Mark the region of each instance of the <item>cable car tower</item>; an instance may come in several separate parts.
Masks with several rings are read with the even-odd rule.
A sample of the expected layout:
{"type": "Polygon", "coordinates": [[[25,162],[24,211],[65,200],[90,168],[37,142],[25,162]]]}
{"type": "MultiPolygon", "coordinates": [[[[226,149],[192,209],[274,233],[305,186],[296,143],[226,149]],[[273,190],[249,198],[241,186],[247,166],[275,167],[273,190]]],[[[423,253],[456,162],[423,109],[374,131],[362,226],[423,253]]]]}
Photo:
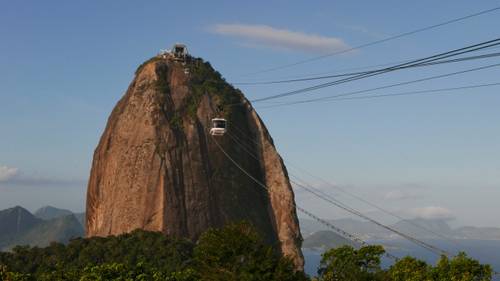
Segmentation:
{"type": "Polygon", "coordinates": [[[174,57],[175,60],[180,61],[185,61],[188,55],[188,52],[187,47],[185,44],[177,43],[176,44],[175,43],[170,51],[170,52],[174,57]]]}

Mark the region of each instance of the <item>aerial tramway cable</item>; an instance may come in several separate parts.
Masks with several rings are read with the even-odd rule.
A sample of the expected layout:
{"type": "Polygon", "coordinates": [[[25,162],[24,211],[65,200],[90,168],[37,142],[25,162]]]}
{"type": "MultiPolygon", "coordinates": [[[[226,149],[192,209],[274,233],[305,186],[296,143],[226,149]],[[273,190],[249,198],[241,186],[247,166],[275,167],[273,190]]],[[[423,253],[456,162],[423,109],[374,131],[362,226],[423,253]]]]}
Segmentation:
{"type": "Polygon", "coordinates": [[[366,43],[350,48],[314,57],[307,59],[301,60],[296,62],[275,67],[269,68],[254,72],[248,73],[241,76],[248,76],[257,74],[266,73],[291,67],[323,59],[325,58],[350,52],[364,48],[382,43],[411,35],[436,28],[465,20],[471,18],[483,15],[494,12],[500,10],[500,6],[498,6],[471,14],[460,17],[436,24],[424,27],[392,36],[388,37],[378,40],[366,43]]]}
{"type": "MultiPolygon", "coordinates": [[[[316,76],[299,78],[282,80],[267,81],[249,82],[237,82],[231,84],[235,85],[265,85],[278,84],[300,82],[329,79],[333,78],[346,77],[365,74],[375,73],[381,70],[379,68],[374,70],[370,70],[358,72],[340,73],[329,75],[316,76]]],[[[405,67],[401,67],[400,69],[405,69],[417,67],[432,66],[450,63],[455,63],[459,62],[476,60],[500,56],[500,52],[491,53],[461,58],[438,61],[409,66],[405,67]]],[[[408,62],[411,60],[407,60],[403,62],[408,62]]]]}
{"type": "MultiPolygon", "coordinates": [[[[301,170],[307,174],[318,179],[329,186],[346,194],[370,206],[375,208],[384,213],[399,219],[408,223],[415,227],[433,234],[443,239],[461,247],[464,247],[455,240],[434,231],[416,223],[392,212],[387,210],[360,197],[341,188],[336,186],[325,180],[317,176],[315,176],[301,168],[296,165],[292,164],[288,161],[284,161],[288,164],[297,169],[301,170]]],[[[259,160],[242,141],[235,135],[228,133],[228,136],[240,146],[244,149],[243,150],[253,158],[259,160]]],[[[335,200],[332,196],[316,188],[316,191],[329,198],[335,200]]],[[[289,172],[289,175],[293,177],[297,180],[303,184],[306,182],[290,172],[289,172]]],[[[233,129],[235,128],[241,133],[243,133],[238,127],[234,126],[233,129]]],[[[337,202],[343,204],[338,199],[337,202]]],[[[349,207],[345,203],[344,206],[349,207]]]]}
{"type": "MultiPolygon", "coordinates": [[[[350,240],[360,244],[361,246],[368,245],[365,241],[358,237],[349,233],[342,229],[335,226],[329,222],[322,219],[301,207],[297,205],[295,205],[298,210],[313,219],[333,230],[337,233],[346,238],[350,240]]],[[[436,247],[431,245],[405,234],[399,233],[404,235],[403,237],[430,251],[434,253],[448,256],[450,254],[445,251],[436,247]]],[[[220,145],[214,137],[215,142],[218,147],[229,160],[239,169],[243,172],[260,186],[268,190],[267,186],[254,177],[249,173],[234,160],[220,145]]],[[[255,159],[258,160],[258,158],[230,134],[228,132],[227,136],[228,135],[250,155],[255,159]]],[[[350,209],[355,213],[352,214],[362,215],[360,212],[353,209],[340,202],[338,202],[339,205],[350,209]]],[[[389,258],[398,262],[399,258],[385,251],[385,255],[389,258]]],[[[500,275],[500,273],[496,271],[493,271],[493,275],[500,275]]],[[[297,182],[292,181],[293,183],[297,185],[297,182]]],[[[256,141],[251,140],[256,144],[256,141]]],[[[380,226],[386,228],[382,225],[378,225],[380,226]]],[[[232,128],[238,128],[233,126],[232,128]]]]}
{"type": "Polygon", "coordinates": [[[419,59],[410,62],[376,70],[366,73],[346,78],[320,84],[308,87],[286,92],[252,100],[252,102],[259,102],[286,97],[309,92],[316,90],[362,79],[378,75],[420,65],[427,64],[451,57],[457,56],[462,54],[476,51],[495,46],[500,45],[500,38],[487,41],[461,48],[449,51],[419,59]]]}
{"type": "Polygon", "coordinates": [[[474,72],[496,67],[500,67],[500,63],[496,63],[480,67],[472,68],[460,71],[438,75],[423,78],[419,79],[401,82],[393,84],[361,90],[343,93],[337,94],[330,96],[323,97],[310,99],[306,99],[297,101],[285,102],[279,104],[271,105],[266,106],[266,108],[286,106],[297,104],[311,103],[316,102],[321,102],[330,100],[334,100],[340,97],[350,96],[369,92],[401,86],[423,82],[438,79],[454,76],[466,73],[474,72]]]}
{"type": "MultiPolygon", "coordinates": [[[[400,236],[428,250],[434,253],[439,255],[443,254],[448,255],[447,252],[429,244],[420,240],[403,233],[381,223],[368,217],[357,211],[341,203],[337,203],[321,196],[316,193],[309,188],[294,182],[298,186],[326,201],[350,213],[363,218],[400,236]]],[[[255,181],[258,182],[261,187],[267,188],[266,186],[250,174],[233,159],[230,156],[218,143],[214,138],[217,145],[230,161],[246,174],[248,176],[255,181]]]]}
{"type": "MultiPolygon", "coordinates": [[[[368,243],[356,236],[347,232],[320,218],[296,204],[295,205],[296,209],[308,216],[321,223],[333,230],[340,235],[350,240],[363,245],[368,245],[368,243]]],[[[268,191],[268,187],[264,184],[254,177],[248,172],[231,157],[222,147],[214,137],[212,138],[217,146],[226,157],[242,172],[256,183],[261,187],[268,191]]],[[[397,261],[398,259],[397,257],[387,252],[384,253],[387,257],[397,261]]]]}
{"type": "MultiPolygon", "coordinates": [[[[318,100],[316,101],[332,102],[339,101],[354,100],[371,99],[388,97],[403,96],[415,95],[436,93],[437,94],[444,94],[460,90],[480,88],[500,86],[500,81],[495,83],[490,83],[478,84],[466,85],[458,87],[441,88],[411,91],[394,93],[382,94],[374,94],[358,96],[349,96],[345,97],[341,96],[337,98],[331,98],[323,100],[318,100]]],[[[278,107],[296,104],[291,102],[289,103],[284,102],[260,107],[262,109],[278,107]]],[[[309,102],[315,102],[314,100],[309,102]]],[[[304,103],[302,102],[296,102],[299,103],[304,103]]]]}

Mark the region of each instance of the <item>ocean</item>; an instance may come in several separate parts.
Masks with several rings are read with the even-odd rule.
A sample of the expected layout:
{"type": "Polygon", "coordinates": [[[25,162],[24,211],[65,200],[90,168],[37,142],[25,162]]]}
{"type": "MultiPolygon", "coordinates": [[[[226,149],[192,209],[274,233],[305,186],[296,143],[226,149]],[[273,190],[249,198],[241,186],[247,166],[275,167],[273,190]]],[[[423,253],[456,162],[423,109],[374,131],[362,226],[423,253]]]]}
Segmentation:
{"type": "MultiPolygon", "coordinates": [[[[447,251],[451,254],[455,254],[461,251],[465,251],[467,255],[483,263],[490,264],[494,270],[500,272],[500,240],[456,240],[456,243],[440,240],[424,240],[428,243],[447,251]]],[[[412,256],[425,261],[430,264],[435,264],[440,257],[406,240],[371,240],[373,241],[366,241],[370,244],[375,244],[384,245],[388,252],[398,257],[412,256]]],[[[321,259],[321,252],[308,249],[303,249],[305,260],[305,272],[311,276],[316,276],[318,267],[321,259]]],[[[392,264],[392,260],[388,259],[382,259],[382,265],[385,269],[392,264]]],[[[500,276],[496,275],[492,280],[500,281],[500,276]]]]}

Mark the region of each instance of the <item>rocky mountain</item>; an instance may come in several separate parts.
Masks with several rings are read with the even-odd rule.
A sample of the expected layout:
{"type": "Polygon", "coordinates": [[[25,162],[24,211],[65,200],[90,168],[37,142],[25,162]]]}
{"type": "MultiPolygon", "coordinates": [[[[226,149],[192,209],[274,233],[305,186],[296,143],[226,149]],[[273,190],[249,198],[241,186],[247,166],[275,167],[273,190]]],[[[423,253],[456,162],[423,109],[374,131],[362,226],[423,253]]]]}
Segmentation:
{"type": "Polygon", "coordinates": [[[84,233],[83,227],[73,214],[71,214],[66,216],[60,217],[45,221],[39,223],[14,240],[9,248],[15,245],[26,245],[43,247],[47,246],[52,242],[67,243],[71,239],[83,237],[84,233]]]}
{"type": "Polygon", "coordinates": [[[14,243],[16,239],[34,227],[38,224],[42,222],[42,220],[35,217],[27,210],[19,206],[14,207],[0,211],[0,249],[4,248],[14,243]]]}
{"type": "Polygon", "coordinates": [[[81,237],[85,234],[82,226],[75,216],[70,211],[69,215],[63,215],[50,219],[45,220],[38,218],[22,207],[16,207],[0,211],[0,250],[7,250],[17,245],[26,245],[43,247],[48,245],[52,242],[58,242],[65,243],[74,238],[81,237]]]}
{"type": "Polygon", "coordinates": [[[316,248],[320,248],[324,250],[332,248],[336,248],[345,245],[357,246],[357,244],[339,235],[332,231],[326,230],[322,230],[324,231],[319,231],[315,232],[311,235],[305,238],[302,247],[310,249],[316,248]]]}
{"type": "Polygon", "coordinates": [[[230,85],[206,62],[197,58],[189,58],[185,61],[180,61],[167,54],[166,58],[155,57],[141,65],[123,98],[117,104],[110,115],[107,125],[94,154],[87,195],[87,236],[107,236],[139,229],[161,231],[166,234],[195,239],[207,228],[221,226],[229,222],[244,220],[251,222],[263,235],[266,241],[274,245],[293,260],[298,269],[303,268],[303,258],[300,248],[302,240],[295,208],[294,196],[283,161],[275,149],[273,141],[261,119],[241,92],[230,85]],[[222,136],[210,136],[211,118],[226,118],[229,132],[222,136]]]}
{"type": "Polygon", "coordinates": [[[35,211],[34,215],[39,218],[44,220],[48,220],[65,216],[72,215],[73,213],[71,211],[50,206],[44,206],[35,211]]]}
{"type": "Polygon", "coordinates": [[[84,230],[85,228],[85,213],[73,213],[72,211],[64,209],[57,208],[52,206],[44,206],[35,211],[34,215],[39,218],[45,220],[49,220],[57,218],[66,217],[64,216],[74,215],[74,216],[83,228],[84,230]]]}

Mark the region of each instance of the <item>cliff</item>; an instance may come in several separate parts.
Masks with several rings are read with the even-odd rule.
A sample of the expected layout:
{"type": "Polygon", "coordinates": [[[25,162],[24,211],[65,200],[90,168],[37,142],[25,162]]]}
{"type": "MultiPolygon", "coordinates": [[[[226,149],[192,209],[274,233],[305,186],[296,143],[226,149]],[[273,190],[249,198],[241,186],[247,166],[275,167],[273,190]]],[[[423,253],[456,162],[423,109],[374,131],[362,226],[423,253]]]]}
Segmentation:
{"type": "Polygon", "coordinates": [[[300,248],[302,240],[295,208],[294,196],[285,167],[264,124],[242,93],[228,84],[209,64],[200,59],[190,58],[184,63],[167,56],[153,58],[140,66],[124,97],[117,104],[109,117],[107,125],[94,154],[87,194],[87,236],[105,236],[129,232],[138,228],[196,240],[203,231],[211,227],[220,227],[228,222],[244,220],[251,222],[262,234],[267,242],[271,243],[285,255],[291,257],[298,269],[303,269],[303,258],[300,248]],[[209,134],[211,119],[218,117],[227,118],[229,132],[223,136],[214,137],[209,134]],[[248,173],[266,186],[267,190],[246,175],[224,154],[223,150],[248,173]]]}

